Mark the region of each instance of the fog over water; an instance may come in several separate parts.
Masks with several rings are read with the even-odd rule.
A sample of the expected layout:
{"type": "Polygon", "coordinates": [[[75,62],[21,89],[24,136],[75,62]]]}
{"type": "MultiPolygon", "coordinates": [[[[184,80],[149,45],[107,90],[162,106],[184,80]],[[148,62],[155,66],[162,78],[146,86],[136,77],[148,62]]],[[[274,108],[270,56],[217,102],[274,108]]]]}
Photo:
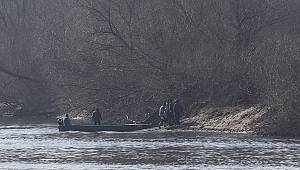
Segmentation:
{"type": "Polygon", "coordinates": [[[300,139],[290,139],[270,138],[240,134],[228,134],[187,131],[141,131],[129,133],[102,132],[98,133],[68,132],[59,132],[55,126],[47,124],[40,125],[25,125],[18,126],[4,125],[0,126],[0,165],[1,169],[300,169],[300,139]]]}

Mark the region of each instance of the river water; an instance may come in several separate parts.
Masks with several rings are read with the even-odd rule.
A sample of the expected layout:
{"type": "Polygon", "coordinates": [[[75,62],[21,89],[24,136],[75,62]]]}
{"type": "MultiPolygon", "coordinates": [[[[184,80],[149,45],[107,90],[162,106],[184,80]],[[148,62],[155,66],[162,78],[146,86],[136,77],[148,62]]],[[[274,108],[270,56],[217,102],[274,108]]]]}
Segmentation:
{"type": "Polygon", "coordinates": [[[300,169],[300,139],[293,139],[271,138],[239,134],[227,134],[208,132],[184,131],[175,130],[171,131],[164,130],[156,131],[141,131],[128,133],[104,132],[97,133],[75,132],[58,132],[58,129],[53,125],[41,124],[43,125],[0,125],[0,169],[98,169],[186,169],[289,169],[300,169]]]}

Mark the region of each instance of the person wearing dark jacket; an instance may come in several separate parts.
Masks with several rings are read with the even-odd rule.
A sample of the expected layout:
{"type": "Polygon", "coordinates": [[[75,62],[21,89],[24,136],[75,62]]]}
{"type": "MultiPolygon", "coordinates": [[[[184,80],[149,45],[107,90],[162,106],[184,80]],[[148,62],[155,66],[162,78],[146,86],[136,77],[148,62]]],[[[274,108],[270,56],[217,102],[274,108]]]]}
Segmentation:
{"type": "Polygon", "coordinates": [[[166,108],[167,110],[166,106],[166,102],[165,101],[161,107],[160,105],[159,112],[159,119],[160,117],[159,128],[163,125],[164,126],[167,121],[167,117],[166,108]]]}
{"type": "Polygon", "coordinates": [[[64,126],[70,126],[71,125],[71,121],[68,114],[66,114],[65,119],[64,117],[63,122],[64,126]]]}
{"type": "Polygon", "coordinates": [[[175,100],[175,103],[174,101],[172,111],[174,119],[174,123],[177,125],[180,125],[180,118],[182,114],[183,110],[183,109],[180,103],[179,104],[179,100],[175,100]]]}
{"type": "Polygon", "coordinates": [[[173,111],[173,104],[171,99],[168,99],[166,103],[166,108],[167,122],[169,126],[172,126],[174,122],[174,118],[173,114],[174,116],[173,111]]]}
{"type": "Polygon", "coordinates": [[[94,125],[98,125],[96,124],[100,125],[100,120],[102,120],[102,118],[100,112],[98,108],[95,109],[97,110],[93,111],[92,116],[93,122],[94,120],[94,125]]]}

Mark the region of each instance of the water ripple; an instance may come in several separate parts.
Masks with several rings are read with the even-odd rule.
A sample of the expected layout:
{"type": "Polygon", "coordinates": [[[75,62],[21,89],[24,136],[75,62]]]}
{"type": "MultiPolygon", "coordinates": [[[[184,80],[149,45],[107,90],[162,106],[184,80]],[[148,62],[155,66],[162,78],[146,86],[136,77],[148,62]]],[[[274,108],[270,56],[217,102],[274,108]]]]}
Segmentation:
{"type": "Polygon", "coordinates": [[[256,136],[210,133],[204,133],[191,131],[143,132],[143,131],[131,133],[102,133],[58,132],[55,127],[27,127],[16,127],[0,128],[0,167],[7,169],[14,167],[16,169],[48,169],[159,169],[247,169],[295,169],[300,168],[300,140],[296,139],[289,139],[267,138],[256,136]]]}

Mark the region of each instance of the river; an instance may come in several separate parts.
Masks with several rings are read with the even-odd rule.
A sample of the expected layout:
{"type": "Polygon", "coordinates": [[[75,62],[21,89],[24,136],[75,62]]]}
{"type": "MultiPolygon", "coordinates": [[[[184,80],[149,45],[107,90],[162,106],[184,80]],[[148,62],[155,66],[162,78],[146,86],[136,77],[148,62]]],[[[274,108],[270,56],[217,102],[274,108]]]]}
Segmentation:
{"type": "Polygon", "coordinates": [[[241,134],[226,134],[211,132],[183,131],[169,131],[165,130],[157,131],[142,131],[127,133],[105,132],[95,133],[73,132],[59,132],[54,125],[44,124],[38,125],[0,125],[0,169],[89,169],[125,169],[212,169],[300,169],[300,139],[291,139],[264,137],[241,134]]]}

